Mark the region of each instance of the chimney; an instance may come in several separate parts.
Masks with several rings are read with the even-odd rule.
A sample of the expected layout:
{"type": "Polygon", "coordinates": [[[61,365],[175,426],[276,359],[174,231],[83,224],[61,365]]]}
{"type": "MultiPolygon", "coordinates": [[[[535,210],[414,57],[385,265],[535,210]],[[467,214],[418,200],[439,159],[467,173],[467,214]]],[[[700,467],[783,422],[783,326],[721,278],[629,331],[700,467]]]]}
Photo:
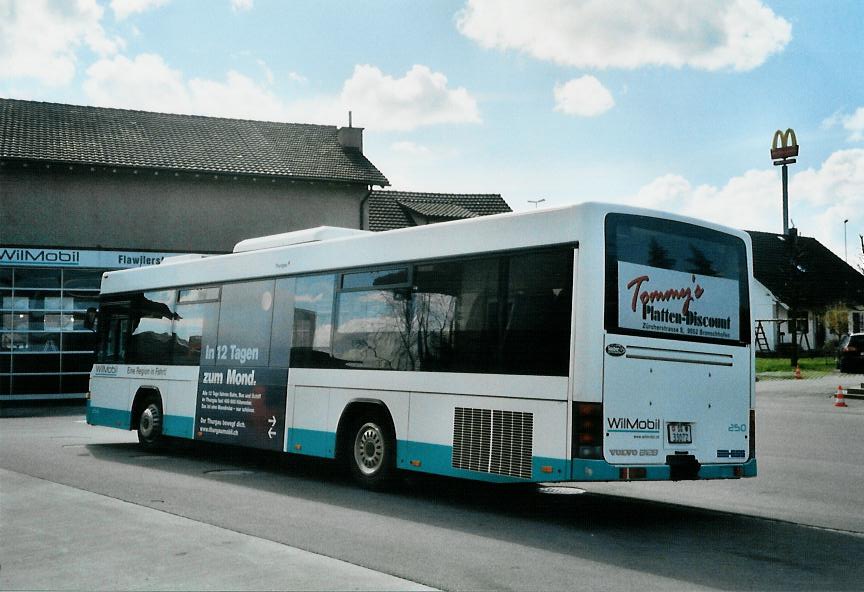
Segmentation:
{"type": "Polygon", "coordinates": [[[363,144],[362,137],[364,128],[348,127],[343,127],[337,129],[337,138],[340,145],[344,148],[355,149],[363,153],[363,144]]]}
{"type": "Polygon", "coordinates": [[[337,131],[337,138],[340,145],[344,148],[354,149],[359,150],[362,155],[363,150],[362,143],[362,136],[363,128],[354,128],[352,122],[352,112],[348,111],[349,124],[347,128],[339,128],[337,131]]]}

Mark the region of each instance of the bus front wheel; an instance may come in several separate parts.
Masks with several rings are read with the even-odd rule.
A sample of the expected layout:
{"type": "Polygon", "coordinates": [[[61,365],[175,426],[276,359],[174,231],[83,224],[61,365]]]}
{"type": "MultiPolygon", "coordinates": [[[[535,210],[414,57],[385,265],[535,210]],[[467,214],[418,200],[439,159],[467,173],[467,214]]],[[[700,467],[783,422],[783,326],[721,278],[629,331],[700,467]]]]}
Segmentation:
{"type": "Polygon", "coordinates": [[[141,408],[140,414],[138,418],[138,428],[137,430],[139,443],[144,447],[148,449],[154,449],[158,447],[162,439],[162,429],[163,417],[161,405],[158,400],[154,398],[150,398],[144,402],[141,408]]]}
{"type": "Polygon", "coordinates": [[[350,447],[347,457],[353,478],[362,486],[371,489],[379,489],[386,485],[393,472],[395,464],[395,442],[388,425],[378,417],[362,418],[354,423],[347,443],[350,447]]]}

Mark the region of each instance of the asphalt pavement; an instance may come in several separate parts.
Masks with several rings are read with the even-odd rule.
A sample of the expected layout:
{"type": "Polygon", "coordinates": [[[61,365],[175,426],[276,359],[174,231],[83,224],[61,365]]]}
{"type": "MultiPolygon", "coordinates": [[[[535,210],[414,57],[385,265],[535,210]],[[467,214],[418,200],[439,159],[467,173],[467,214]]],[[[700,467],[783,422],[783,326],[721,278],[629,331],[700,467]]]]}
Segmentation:
{"type": "Polygon", "coordinates": [[[238,449],[184,443],[160,453],[141,452],[132,432],[90,427],[78,416],[0,418],[0,589],[101,590],[223,589],[240,590],[297,589],[502,589],[693,590],[697,589],[860,590],[864,569],[855,558],[864,554],[864,492],[859,484],[864,462],[864,401],[849,401],[849,408],[833,407],[834,376],[822,380],[760,382],[757,386],[757,448],[761,471],[756,479],[674,483],[560,484],[535,490],[504,488],[456,480],[412,476],[389,493],[372,493],[354,487],[328,464],[238,449]]]}

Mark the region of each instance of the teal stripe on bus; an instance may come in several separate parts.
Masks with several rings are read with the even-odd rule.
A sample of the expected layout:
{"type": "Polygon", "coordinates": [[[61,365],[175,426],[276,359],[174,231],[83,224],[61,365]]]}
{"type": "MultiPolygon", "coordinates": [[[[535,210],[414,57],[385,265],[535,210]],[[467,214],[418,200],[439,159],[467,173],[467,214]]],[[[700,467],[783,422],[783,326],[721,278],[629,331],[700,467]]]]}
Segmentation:
{"type": "Polygon", "coordinates": [[[287,452],[327,458],[335,458],[336,438],[336,434],[332,432],[295,428],[288,429],[288,448],[287,452]]]}
{"type": "Polygon", "coordinates": [[[163,422],[163,434],[169,436],[186,438],[190,439],[194,439],[194,418],[186,416],[181,416],[165,415],[163,422]]]}
{"type": "Polygon", "coordinates": [[[398,441],[397,446],[397,466],[401,469],[431,473],[446,476],[464,478],[496,483],[518,483],[569,480],[569,462],[563,459],[533,456],[532,461],[532,478],[522,478],[511,476],[456,468],[452,466],[452,446],[425,443],[409,441],[398,441]],[[543,472],[543,467],[549,467],[551,472],[543,472]],[[419,466],[411,465],[412,461],[419,462],[419,466]]]}
{"type": "MultiPolygon", "coordinates": [[[[131,413],[128,411],[102,407],[92,406],[88,400],[86,415],[87,423],[96,426],[102,426],[129,430],[131,425],[131,413]]],[[[194,418],[185,416],[173,416],[169,415],[164,417],[163,424],[163,433],[168,436],[194,438],[194,418]]]]}
{"type": "Polygon", "coordinates": [[[88,424],[96,426],[104,426],[129,430],[131,423],[131,415],[129,411],[93,406],[88,401],[86,418],[88,424]]]}
{"type": "MultiPolygon", "coordinates": [[[[572,481],[621,481],[620,470],[624,465],[612,465],[603,460],[585,460],[577,459],[572,461],[572,481]]],[[[736,468],[742,471],[741,477],[754,477],[757,473],[757,466],[756,459],[752,459],[744,464],[714,464],[701,466],[698,475],[699,480],[739,478],[735,475],[736,468]]],[[[628,467],[646,468],[646,477],[637,480],[654,481],[670,480],[670,466],[665,465],[626,465],[628,467]]]]}

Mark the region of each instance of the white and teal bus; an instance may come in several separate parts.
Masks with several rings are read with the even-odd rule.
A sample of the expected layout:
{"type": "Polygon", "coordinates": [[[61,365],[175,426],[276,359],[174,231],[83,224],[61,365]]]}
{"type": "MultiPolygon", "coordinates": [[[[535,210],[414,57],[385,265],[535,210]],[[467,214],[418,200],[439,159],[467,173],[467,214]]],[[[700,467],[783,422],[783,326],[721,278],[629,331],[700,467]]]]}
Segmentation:
{"type": "Polygon", "coordinates": [[[750,240],[745,232],[667,213],[594,203],[477,218],[378,233],[325,227],[242,241],[230,255],[172,257],[153,267],[105,273],[98,314],[99,354],[91,374],[87,422],[136,431],[143,446],[154,446],[167,436],[344,460],[359,483],[375,488],[399,469],[498,482],[718,479],[755,476],[753,355],[749,298],[752,264],[750,240]]]}

